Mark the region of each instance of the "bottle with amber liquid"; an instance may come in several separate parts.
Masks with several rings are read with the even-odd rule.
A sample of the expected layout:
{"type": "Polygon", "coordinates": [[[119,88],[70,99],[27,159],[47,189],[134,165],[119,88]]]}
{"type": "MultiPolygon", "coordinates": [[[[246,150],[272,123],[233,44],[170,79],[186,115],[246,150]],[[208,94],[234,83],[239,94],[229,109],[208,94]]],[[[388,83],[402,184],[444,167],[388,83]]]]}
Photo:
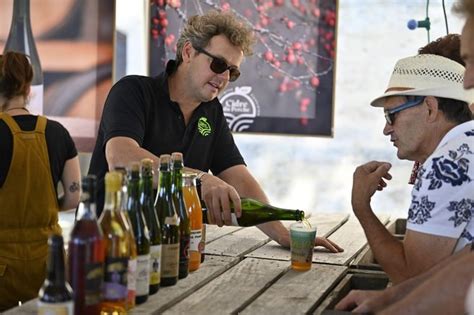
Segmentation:
{"type": "Polygon", "coordinates": [[[64,247],[63,239],[61,235],[51,235],[48,240],[48,251],[47,272],[47,276],[39,292],[38,303],[38,314],[61,314],[72,315],[74,307],[73,296],[73,292],[70,286],[66,281],[65,276],[64,247]]]}
{"type": "Polygon", "coordinates": [[[191,233],[189,214],[184,202],[183,191],[183,170],[184,166],[182,153],[174,152],[171,157],[172,161],[172,192],[174,205],[180,219],[179,230],[180,228],[180,249],[179,272],[179,279],[185,278],[188,276],[189,260],[189,249],[191,233]]]}
{"type": "Polygon", "coordinates": [[[136,304],[144,303],[148,299],[149,293],[149,276],[150,254],[150,245],[149,232],[142,211],[140,203],[140,189],[139,185],[140,177],[140,164],[137,162],[132,162],[129,167],[128,172],[128,195],[126,208],[129,216],[137,250],[136,295],[135,300],[136,304]]]}
{"type": "Polygon", "coordinates": [[[96,194],[97,180],[95,175],[88,175],[82,179],[82,194],[78,212],[80,216],[75,223],[71,233],[68,248],[68,254],[69,280],[74,293],[74,314],[100,314],[100,309],[103,279],[104,259],[104,241],[102,231],[97,221],[96,212],[96,194]]]}
{"type": "Polygon", "coordinates": [[[160,156],[159,187],[155,204],[155,210],[158,216],[161,225],[162,245],[161,276],[160,286],[169,286],[174,285],[178,282],[179,266],[179,253],[180,245],[179,222],[179,218],[175,210],[171,190],[172,186],[170,166],[171,155],[164,154],[160,156]]]}
{"type": "Polygon", "coordinates": [[[127,171],[125,167],[120,166],[116,166],[114,170],[122,174],[122,180],[120,210],[120,214],[122,218],[123,228],[125,231],[128,241],[127,241],[130,247],[130,257],[128,261],[127,272],[127,310],[131,309],[135,306],[136,290],[137,268],[137,249],[132,227],[131,221],[127,211],[128,189],[128,180],[127,171]]]}
{"type": "Polygon", "coordinates": [[[202,235],[203,225],[202,210],[199,197],[196,188],[195,182],[196,174],[184,173],[183,176],[183,193],[186,209],[188,210],[190,221],[191,234],[189,252],[190,257],[189,262],[189,271],[195,271],[200,267],[201,259],[201,255],[203,250],[202,241],[202,235]]]}
{"type": "Polygon", "coordinates": [[[127,232],[124,228],[125,224],[120,208],[122,195],[121,191],[123,178],[121,172],[113,171],[105,174],[105,200],[104,209],[99,219],[99,224],[103,231],[105,243],[105,259],[104,274],[103,297],[101,308],[101,314],[112,314],[117,315],[122,314],[126,314],[128,293],[127,282],[128,278],[127,275],[128,263],[130,256],[130,246],[127,232]]]}
{"type": "MultiPolygon", "coordinates": [[[[232,225],[245,227],[252,226],[272,221],[287,220],[302,221],[305,215],[303,210],[289,209],[281,208],[266,204],[254,199],[248,198],[241,198],[241,217],[238,219],[234,213],[233,206],[231,205],[231,212],[232,225]]],[[[207,213],[203,213],[203,218],[207,224],[207,213]]]]}
{"type": "Polygon", "coordinates": [[[154,207],[154,202],[153,179],[154,175],[153,166],[153,160],[146,158],[141,161],[140,184],[140,205],[149,231],[150,245],[150,262],[149,269],[150,273],[149,290],[150,295],[154,294],[159,291],[161,272],[161,248],[162,244],[161,229],[154,207]]]}

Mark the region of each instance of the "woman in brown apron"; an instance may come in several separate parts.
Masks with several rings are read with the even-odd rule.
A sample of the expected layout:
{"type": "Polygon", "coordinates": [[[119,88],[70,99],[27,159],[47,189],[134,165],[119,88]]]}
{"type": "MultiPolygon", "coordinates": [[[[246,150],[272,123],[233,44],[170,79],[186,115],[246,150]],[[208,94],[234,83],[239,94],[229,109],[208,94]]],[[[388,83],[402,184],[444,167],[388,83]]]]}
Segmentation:
{"type": "Polygon", "coordinates": [[[58,211],[76,207],[80,196],[80,176],[79,163],[74,143],[66,129],[56,122],[47,119],[43,116],[31,115],[26,107],[33,73],[27,58],[22,53],[8,52],[0,57],[0,219],[0,311],[16,306],[20,300],[24,302],[37,296],[39,289],[45,278],[48,235],[52,233],[61,234],[61,229],[58,223],[58,211]],[[58,199],[56,188],[59,181],[63,184],[64,196],[58,199]]]}

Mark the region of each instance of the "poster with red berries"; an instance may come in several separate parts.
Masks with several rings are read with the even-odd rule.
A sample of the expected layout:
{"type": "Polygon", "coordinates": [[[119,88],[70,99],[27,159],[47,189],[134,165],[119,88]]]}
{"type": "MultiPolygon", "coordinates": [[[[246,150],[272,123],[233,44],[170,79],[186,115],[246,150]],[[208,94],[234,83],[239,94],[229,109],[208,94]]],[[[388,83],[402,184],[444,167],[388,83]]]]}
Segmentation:
{"type": "Polygon", "coordinates": [[[149,72],[152,76],[162,72],[167,61],[175,58],[176,45],[180,32],[188,17],[211,10],[230,11],[239,17],[253,29],[257,40],[253,55],[245,59],[240,68],[241,75],[235,82],[231,82],[219,97],[230,128],[235,132],[283,134],[314,136],[333,136],[334,95],[337,31],[337,0],[150,0],[150,57],[149,72]]]}

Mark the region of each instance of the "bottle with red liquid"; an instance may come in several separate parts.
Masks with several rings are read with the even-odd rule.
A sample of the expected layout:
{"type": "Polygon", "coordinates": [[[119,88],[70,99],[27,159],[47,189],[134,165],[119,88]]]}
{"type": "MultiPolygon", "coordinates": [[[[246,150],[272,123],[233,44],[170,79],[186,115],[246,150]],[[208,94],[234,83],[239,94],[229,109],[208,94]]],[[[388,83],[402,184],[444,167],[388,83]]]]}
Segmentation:
{"type": "Polygon", "coordinates": [[[80,216],[75,223],[71,233],[68,248],[68,257],[69,281],[74,293],[74,314],[100,314],[101,298],[103,280],[104,258],[104,243],[102,230],[98,224],[96,214],[96,192],[97,180],[94,175],[88,175],[82,179],[82,194],[78,212],[80,216]]]}

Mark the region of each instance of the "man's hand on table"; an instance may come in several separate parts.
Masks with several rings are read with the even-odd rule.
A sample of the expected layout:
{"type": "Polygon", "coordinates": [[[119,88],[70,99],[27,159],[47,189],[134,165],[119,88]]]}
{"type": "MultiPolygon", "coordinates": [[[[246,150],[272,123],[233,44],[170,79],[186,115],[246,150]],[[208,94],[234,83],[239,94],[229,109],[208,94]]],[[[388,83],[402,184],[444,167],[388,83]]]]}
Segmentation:
{"type": "Polygon", "coordinates": [[[335,310],[346,311],[350,311],[354,313],[374,313],[379,311],[388,306],[389,300],[385,291],[365,290],[353,290],[345,297],[335,306],[335,310]]]}

